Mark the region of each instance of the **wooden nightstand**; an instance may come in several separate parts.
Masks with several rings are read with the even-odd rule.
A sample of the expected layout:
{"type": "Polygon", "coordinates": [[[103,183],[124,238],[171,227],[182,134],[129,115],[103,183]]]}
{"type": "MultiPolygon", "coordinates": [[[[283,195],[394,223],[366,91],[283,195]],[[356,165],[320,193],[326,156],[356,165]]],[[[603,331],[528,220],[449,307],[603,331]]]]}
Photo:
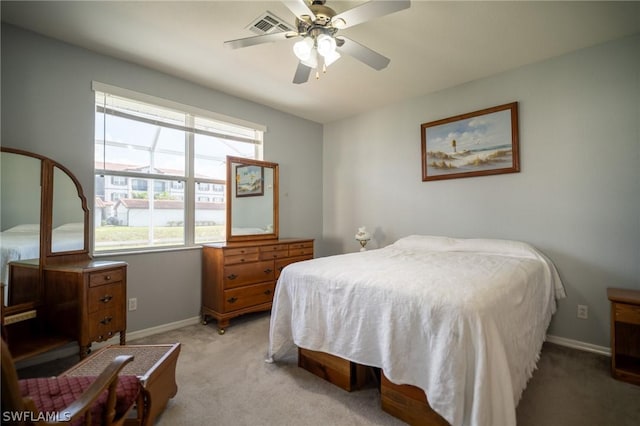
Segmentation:
{"type": "Polygon", "coordinates": [[[607,292],[608,298],[611,302],[611,368],[612,376],[617,379],[640,385],[640,291],[628,289],[608,288],[607,292]]]}

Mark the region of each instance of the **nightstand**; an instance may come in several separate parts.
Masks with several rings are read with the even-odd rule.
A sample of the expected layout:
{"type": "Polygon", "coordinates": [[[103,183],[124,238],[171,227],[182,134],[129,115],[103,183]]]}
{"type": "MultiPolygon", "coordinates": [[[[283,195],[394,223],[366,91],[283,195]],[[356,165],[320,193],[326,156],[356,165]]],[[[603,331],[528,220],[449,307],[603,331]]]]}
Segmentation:
{"type": "Polygon", "coordinates": [[[611,302],[611,373],[614,378],[624,381],[640,385],[640,291],[628,289],[608,288],[607,292],[608,298],[611,302]]]}

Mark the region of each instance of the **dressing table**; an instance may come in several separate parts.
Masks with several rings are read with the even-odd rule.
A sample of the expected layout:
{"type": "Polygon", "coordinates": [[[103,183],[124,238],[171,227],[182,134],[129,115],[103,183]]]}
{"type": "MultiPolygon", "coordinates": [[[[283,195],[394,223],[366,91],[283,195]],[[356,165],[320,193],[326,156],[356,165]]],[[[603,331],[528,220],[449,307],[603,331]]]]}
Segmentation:
{"type": "Polygon", "coordinates": [[[11,148],[1,147],[1,226],[2,236],[0,240],[2,295],[2,331],[14,360],[23,360],[74,341],[78,341],[80,358],[84,358],[89,353],[92,342],[106,340],[119,333],[121,345],[125,343],[126,319],[125,307],[127,266],[126,262],[93,260],[89,254],[89,212],[83,190],[76,177],[64,165],[44,156],[11,148]]]}
{"type": "Polygon", "coordinates": [[[279,239],[279,219],[278,200],[279,168],[277,163],[227,156],[226,222],[226,242],[202,245],[202,301],[201,312],[203,324],[207,324],[209,317],[217,320],[219,334],[223,334],[231,319],[247,313],[270,310],[278,277],[283,268],[289,264],[313,258],[315,240],[306,238],[279,239]]]}

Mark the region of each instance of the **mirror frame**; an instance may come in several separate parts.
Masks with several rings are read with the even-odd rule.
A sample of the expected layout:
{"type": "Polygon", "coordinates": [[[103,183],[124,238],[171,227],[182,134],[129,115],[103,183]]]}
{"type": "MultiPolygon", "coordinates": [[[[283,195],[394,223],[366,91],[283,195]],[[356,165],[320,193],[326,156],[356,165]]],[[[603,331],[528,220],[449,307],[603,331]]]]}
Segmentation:
{"type": "MultiPolygon", "coordinates": [[[[38,266],[38,296],[34,301],[3,307],[4,316],[24,312],[40,306],[44,301],[44,294],[46,290],[44,284],[44,268],[49,265],[68,263],[90,259],[89,250],[89,210],[87,206],[87,201],[82,188],[78,180],[69,169],[56,161],[42,155],[23,150],[2,146],[0,151],[15,154],[31,157],[40,160],[40,183],[41,197],[40,208],[40,231],[39,235],[40,243],[38,266]],[[56,166],[70,177],[76,188],[78,197],[80,199],[83,216],[84,229],[83,236],[83,248],[79,250],[52,252],[53,208],[54,172],[56,166]]],[[[11,285],[11,283],[2,283],[6,285],[11,285]]]]}
{"type": "Polygon", "coordinates": [[[278,163],[264,161],[231,156],[226,156],[227,166],[227,175],[225,192],[226,204],[226,241],[230,242],[243,241],[264,240],[279,239],[279,167],[278,163]],[[232,189],[236,183],[236,177],[232,170],[234,164],[239,165],[251,165],[269,168],[273,169],[273,233],[240,235],[232,235],[233,223],[232,206],[233,202],[232,195],[232,189]]]}

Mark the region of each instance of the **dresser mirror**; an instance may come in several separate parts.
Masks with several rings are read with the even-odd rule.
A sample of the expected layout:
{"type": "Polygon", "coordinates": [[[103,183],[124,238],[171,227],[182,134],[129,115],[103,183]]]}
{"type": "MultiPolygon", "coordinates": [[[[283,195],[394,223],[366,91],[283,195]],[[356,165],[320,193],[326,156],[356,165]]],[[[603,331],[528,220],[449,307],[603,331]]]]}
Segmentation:
{"type": "Polygon", "coordinates": [[[227,156],[226,227],[226,241],[241,241],[275,239],[279,238],[278,211],[278,183],[279,175],[277,163],[227,156]]]}
{"type": "Polygon", "coordinates": [[[82,190],[76,178],[62,165],[46,157],[25,151],[2,147],[0,151],[1,171],[0,220],[0,278],[4,286],[3,301],[6,307],[4,311],[5,315],[20,313],[33,309],[42,304],[44,299],[44,289],[41,270],[44,265],[88,258],[88,211],[82,190]],[[14,274],[10,273],[10,262],[24,266],[14,274]]]}

